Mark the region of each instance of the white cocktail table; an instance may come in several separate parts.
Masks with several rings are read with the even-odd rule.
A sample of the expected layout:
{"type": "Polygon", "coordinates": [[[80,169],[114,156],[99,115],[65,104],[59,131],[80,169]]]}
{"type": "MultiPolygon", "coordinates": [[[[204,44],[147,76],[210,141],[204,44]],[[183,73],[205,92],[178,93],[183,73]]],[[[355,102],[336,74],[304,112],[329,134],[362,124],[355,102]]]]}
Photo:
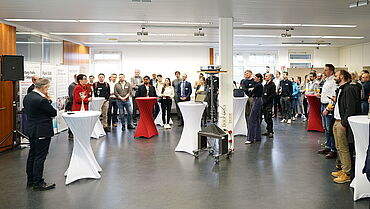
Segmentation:
{"type": "Polygon", "coordinates": [[[367,115],[362,116],[352,116],[348,118],[350,125],[354,135],[355,147],[356,152],[355,169],[355,176],[353,180],[350,185],[354,190],[354,199],[355,201],[362,198],[370,197],[370,183],[367,178],[366,174],[362,174],[362,171],[365,165],[365,162],[367,151],[369,144],[369,125],[370,121],[367,115]]]}
{"type": "MultiPolygon", "coordinates": [[[[92,111],[101,111],[102,106],[105,100],[105,98],[101,97],[93,97],[91,102],[89,104],[89,110],[92,111]]],[[[91,135],[92,138],[98,138],[106,135],[106,134],[100,120],[97,120],[95,126],[91,135]]]]}
{"type": "Polygon", "coordinates": [[[234,97],[233,100],[233,111],[234,127],[233,132],[234,136],[238,135],[242,135],[247,136],[247,123],[245,117],[245,108],[247,101],[248,97],[234,97]]]}
{"type": "Polygon", "coordinates": [[[186,152],[192,155],[194,155],[193,151],[198,149],[198,133],[201,129],[201,118],[206,105],[207,104],[201,103],[190,102],[192,101],[188,102],[179,102],[178,105],[182,114],[184,122],[184,125],[180,140],[176,148],[175,147],[175,151],[179,151],[186,152]]]}
{"type": "Polygon", "coordinates": [[[75,111],[73,112],[67,112],[62,114],[62,118],[63,117],[68,127],[70,128],[74,135],[74,145],[68,169],[65,173],[66,179],[66,184],[69,184],[77,180],[85,178],[89,178],[100,179],[101,175],[99,174],[102,170],[95,158],[95,157],[90,144],[90,137],[94,127],[100,115],[100,111],[75,111]]]}

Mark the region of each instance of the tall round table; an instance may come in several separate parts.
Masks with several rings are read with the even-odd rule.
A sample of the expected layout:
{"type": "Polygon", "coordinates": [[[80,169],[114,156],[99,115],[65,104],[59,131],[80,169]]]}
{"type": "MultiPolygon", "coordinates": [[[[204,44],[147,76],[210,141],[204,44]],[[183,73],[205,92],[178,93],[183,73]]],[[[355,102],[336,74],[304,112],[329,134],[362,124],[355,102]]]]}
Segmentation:
{"type": "Polygon", "coordinates": [[[158,135],[158,132],[155,125],[152,113],[153,113],[154,106],[157,100],[157,97],[139,97],[135,99],[140,112],[140,117],[138,125],[134,136],[135,138],[140,137],[150,138],[156,135],[158,135]]]}
{"type": "MultiPolygon", "coordinates": [[[[93,97],[91,102],[89,102],[89,110],[92,111],[100,111],[105,100],[105,98],[101,97],[93,97]]],[[[100,120],[97,120],[95,126],[91,135],[92,138],[98,138],[106,135],[106,134],[100,120]]]]}
{"type": "Polygon", "coordinates": [[[310,131],[315,131],[324,132],[323,126],[322,125],[321,108],[321,104],[320,99],[315,96],[317,95],[306,95],[310,108],[309,109],[309,113],[307,130],[310,131]]]}
{"type": "Polygon", "coordinates": [[[69,184],[75,181],[80,179],[87,178],[100,179],[101,175],[99,174],[102,170],[95,158],[95,157],[90,144],[90,137],[94,127],[101,113],[98,111],[76,111],[72,112],[68,112],[61,114],[68,126],[74,134],[74,144],[72,154],[70,161],[69,166],[66,172],[65,171],[66,180],[65,184],[69,184]]]}
{"type": "Polygon", "coordinates": [[[245,107],[248,97],[234,97],[233,100],[233,111],[234,127],[233,132],[234,136],[239,135],[243,135],[247,136],[247,124],[245,116],[245,107]]]}
{"type": "Polygon", "coordinates": [[[201,129],[201,118],[206,105],[206,104],[202,103],[188,102],[179,102],[178,105],[182,114],[184,122],[184,125],[180,140],[175,150],[176,151],[186,152],[192,155],[194,155],[193,151],[198,149],[198,133],[201,129]]]}
{"type": "Polygon", "coordinates": [[[369,143],[369,125],[370,121],[367,116],[352,116],[348,118],[349,122],[354,135],[355,147],[356,152],[355,171],[355,176],[353,180],[350,185],[354,190],[354,201],[362,198],[370,197],[370,183],[367,178],[366,174],[362,174],[362,171],[365,165],[366,156],[369,143]]]}

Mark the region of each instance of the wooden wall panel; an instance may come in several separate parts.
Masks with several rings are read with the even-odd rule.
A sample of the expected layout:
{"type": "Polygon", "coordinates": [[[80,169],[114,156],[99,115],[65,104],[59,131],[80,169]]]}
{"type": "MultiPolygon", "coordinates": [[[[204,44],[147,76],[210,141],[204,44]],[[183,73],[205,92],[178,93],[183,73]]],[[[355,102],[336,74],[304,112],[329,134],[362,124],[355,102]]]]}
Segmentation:
{"type": "MultiPolygon", "coordinates": [[[[12,104],[13,100],[13,85],[11,81],[0,81],[0,142],[7,135],[12,132],[14,128],[13,119],[13,108],[12,104]]],[[[15,27],[0,23],[0,55],[16,55],[16,29],[15,27]]],[[[13,144],[12,143],[13,136],[10,136],[0,147],[5,146],[13,144]]],[[[0,149],[0,153],[1,152],[12,147],[6,148],[0,149]]]]}
{"type": "Polygon", "coordinates": [[[63,64],[66,65],[84,65],[89,64],[89,47],[87,47],[83,45],[76,44],[68,41],[63,41],[63,64]]]}

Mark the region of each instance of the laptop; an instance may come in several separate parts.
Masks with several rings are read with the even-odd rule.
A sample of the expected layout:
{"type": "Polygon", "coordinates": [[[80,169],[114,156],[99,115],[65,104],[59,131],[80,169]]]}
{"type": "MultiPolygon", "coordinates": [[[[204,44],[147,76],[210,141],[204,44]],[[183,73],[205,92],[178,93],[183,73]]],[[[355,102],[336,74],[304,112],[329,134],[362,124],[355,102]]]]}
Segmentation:
{"type": "Polygon", "coordinates": [[[201,91],[198,93],[197,94],[195,98],[195,102],[203,103],[205,101],[207,94],[206,96],[206,91],[201,91]]]}

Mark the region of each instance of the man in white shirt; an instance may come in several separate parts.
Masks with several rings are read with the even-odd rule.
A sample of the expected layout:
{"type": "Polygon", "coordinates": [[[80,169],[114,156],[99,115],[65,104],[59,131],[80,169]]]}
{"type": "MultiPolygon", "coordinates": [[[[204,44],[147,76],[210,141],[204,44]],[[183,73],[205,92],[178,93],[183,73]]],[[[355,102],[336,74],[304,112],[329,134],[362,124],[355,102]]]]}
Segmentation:
{"type": "Polygon", "coordinates": [[[110,91],[109,103],[108,112],[108,127],[112,125],[110,124],[113,124],[113,127],[117,127],[118,120],[117,116],[118,108],[117,99],[115,95],[114,94],[114,89],[116,82],[117,78],[117,74],[113,73],[110,77],[110,83],[109,81],[110,91]],[[113,114],[112,112],[113,110],[113,114]]]}
{"type": "MultiPolygon", "coordinates": [[[[321,104],[321,112],[323,113],[326,108],[327,108],[329,104],[333,104],[332,98],[336,95],[336,90],[338,87],[334,79],[334,75],[335,67],[331,64],[326,64],[324,70],[324,74],[327,78],[322,88],[322,92],[317,94],[317,97],[320,98],[321,104]]],[[[331,111],[326,114],[327,115],[322,114],[322,123],[325,133],[326,142],[325,143],[325,148],[322,149],[317,152],[320,154],[326,154],[326,158],[328,159],[332,159],[337,157],[337,152],[335,146],[335,142],[333,134],[331,130],[329,129],[331,128],[334,121],[334,116],[332,111],[331,111]]]]}
{"type": "MultiPolygon", "coordinates": [[[[339,87],[337,91],[336,102],[334,109],[334,113],[335,122],[333,126],[333,131],[335,142],[336,147],[341,163],[342,170],[335,172],[330,173],[335,179],[332,180],[336,183],[345,183],[351,181],[350,175],[352,162],[349,145],[349,139],[346,135],[351,133],[348,118],[354,115],[359,114],[360,110],[360,100],[359,95],[356,88],[350,84],[351,80],[351,76],[348,72],[344,70],[340,70],[335,73],[335,80],[339,87]]],[[[328,107],[328,109],[324,110],[323,114],[326,115],[328,114],[328,110],[333,110],[333,109],[328,107]]]]}

